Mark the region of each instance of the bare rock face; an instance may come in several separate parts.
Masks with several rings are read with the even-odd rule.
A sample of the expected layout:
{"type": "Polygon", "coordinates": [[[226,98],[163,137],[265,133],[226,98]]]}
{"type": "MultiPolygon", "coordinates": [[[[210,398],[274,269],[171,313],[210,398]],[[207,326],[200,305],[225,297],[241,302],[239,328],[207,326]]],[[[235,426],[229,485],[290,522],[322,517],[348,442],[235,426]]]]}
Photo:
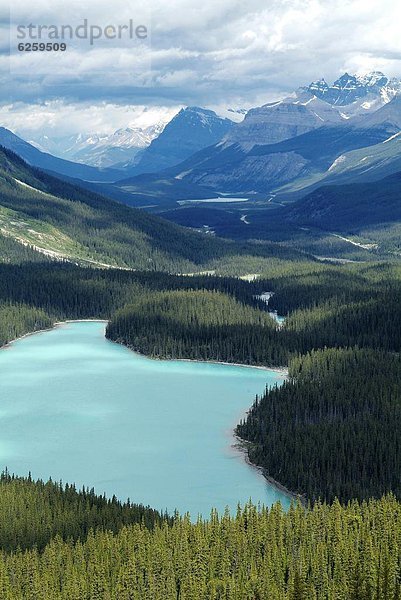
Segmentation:
{"type": "Polygon", "coordinates": [[[216,189],[224,189],[228,188],[234,192],[251,193],[256,191],[268,193],[270,186],[274,185],[278,186],[302,174],[308,163],[303,157],[293,152],[288,152],[266,156],[248,155],[240,162],[228,167],[224,166],[198,175],[194,174],[193,181],[200,185],[216,189]]]}
{"type": "Polygon", "coordinates": [[[185,181],[198,183],[217,191],[258,192],[268,192],[297,179],[315,173],[323,173],[344,153],[380,143],[401,131],[401,80],[389,79],[379,72],[374,72],[364,76],[350,75],[346,73],[331,85],[322,79],[298,90],[292,95],[282,100],[249,110],[242,122],[232,126],[222,141],[199,156],[191,157],[179,173],[179,177],[185,181]],[[322,163],[321,156],[327,154],[330,159],[327,165],[322,163]]]}
{"type": "Polygon", "coordinates": [[[301,97],[291,98],[250,110],[243,121],[233,127],[224,140],[227,143],[238,143],[245,149],[249,149],[255,145],[264,145],[276,143],[302,134],[329,123],[340,122],[342,119],[339,112],[317,98],[307,93],[303,93],[301,97]]]}

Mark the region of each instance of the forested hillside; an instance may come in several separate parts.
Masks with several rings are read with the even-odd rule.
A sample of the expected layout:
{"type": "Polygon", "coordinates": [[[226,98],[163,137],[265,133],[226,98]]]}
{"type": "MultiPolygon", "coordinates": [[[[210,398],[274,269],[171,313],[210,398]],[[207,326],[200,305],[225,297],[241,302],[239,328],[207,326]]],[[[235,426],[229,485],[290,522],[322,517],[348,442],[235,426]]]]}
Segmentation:
{"type": "Polygon", "coordinates": [[[1,474],[0,483],[0,550],[12,552],[36,547],[41,552],[55,536],[66,541],[85,540],[89,533],[100,530],[117,533],[122,527],[138,522],[149,528],[153,528],[155,524],[172,523],[171,518],[143,505],[134,504],[129,501],[121,502],[114,497],[110,499],[96,495],[93,489],[85,489],[77,490],[75,486],[51,481],[32,480],[31,476],[25,477],[15,477],[6,471],[1,474]]]}
{"type": "Polygon", "coordinates": [[[356,227],[358,229],[371,225],[396,222],[401,221],[401,206],[399,200],[401,185],[401,173],[396,173],[388,177],[368,183],[353,183],[345,185],[326,185],[312,192],[283,211],[282,219],[301,224],[306,224],[337,231],[349,231],[356,227]]]}
{"type": "Polygon", "coordinates": [[[301,356],[291,361],[289,369],[289,379],[279,388],[268,390],[262,398],[258,398],[245,420],[237,428],[238,435],[249,442],[248,451],[251,460],[264,468],[266,474],[279,481],[293,491],[303,494],[309,499],[314,500],[319,498],[331,501],[336,497],[345,502],[355,498],[380,497],[383,493],[391,491],[401,498],[401,356],[381,351],[353,349],[326,349],[301,356]]]}
{"type": "Polygon", "coordinates": [[[318,348],[355,346],[396,351],[401,350],[401,286],[399,267],[367,267],[315,265],[311,262],[293,269],[282,263],[281,273],[275,264],[269,278],[242,284],[249,293],[242,295],[236,294],[236,303],[221,294],[196,292],[197,285],[183,293],[172,292],[166,293],[155,292],[139,295],[135,301],[113,315],[107,330],[107,336],[140,352],[159,358],[191,358],[201,360],[218,360],[268,366],[285,366],[291,357],[318,348]],[[260,308],[267,310],[259,301],[251,312],[243,303],[253,305],[252,297],[264,291],[278,288],[268,305],[284,314],[289,314],[283,327],[278,327],[275,321],[260,308]]]}
{"type": "Polygon", "coordinates": [[[29,262],[38,262],[42,263],[51,262],[51,259],[42,253],[40,253],[31,248],[20,243],[11,238],[0,235],[0,264],[21,264],[29,262]]]}
{"type": "Polygon", "coordinates": [[[315,348],[353,346],[399,351],[401,336],[401,269],[395,264],[333,266],[304,261],[295,263],[275,259],[264,277],[251,282],[243,281],[236,278],[205,276],[176,276],[160,273],[127,271],[116,269],[88,269],[53,263],[43,264],[0,265],[0,306],[8,305],[8,325],[0,328],[1,344],[21,334],[32,331],[57,320],[85,318],[111,319],[109,336],[147,354],[163,357],[212,359],[282,367],[292,355],[307,352],[315,348]],[[276,290],[268,306],[287,316],[285,326],[279,329],[266,311],[267,305],[254,297],[270,290],[276,290]],[[39,310],[36,326],[30,322],[32,312],[27,313],[28,324],[24,326],[24,312],[27,307],[31,311],[39,310]],[[166,293],[180,290],[186,293],[166,293]]]}
{"type": "Polygon", "coordinates": [[[38,308],[33,308],[27,305],[21,304],[14,304],[6,303],[0,305],[0,346],[5,344],[28,333],[31,333],[52,327],[54,320],[45,312],[38,308]]]}
{"type": "MultiPolygon", "coordinates": [[[[186,517],[175,517],[173,524],[156,522],[151,529],[140,523],[123,527],[118,533],[103,530],[83,535],[75,545],[56,536],[41,552],[35,548],[12,553],[0,552],[0,597],[5,600],[146,600],[306,600],[367,599],[394,600],[400,598],[401,582],[399,565],[401,541],[401,505],[392,496],[359,504],[356,500],[345,507],[336,502],[331,505],[315,504],[309,511],[298,505],[285,513],[279,505],[259,511],[248,505],[233,516],[212,514],[209,521],[192,522],[186,517]]],[[[117,530],[124,521],[119,515],[123,509],[115,507],[115,520],[117,530]]],[[[35,514],[42,517],[46,501],[35,514]]]]}
{"type": "Polygon", "coordinates": [[[254,299],[255,289],[253,284],[234,278],[205,276],[175,276],[160,272],[138,271],[128,271],[116,269],[92,269],[77,267],[67,264],[47,263],[43,264],[29,263],[18,265],[0,263],[0,315],[0,346],[23,334],[51,326],[54,322],[67,319],[93,318],[110,319],[114,312],[154,291],[161,290],[215,290],[228,295],[227,300],[234,298],[239,302],[254,308],[266,309],[265,303],[254,299]]]}
{"type": "Polygon", "coordinates": [[[0,148],[0,234],[20,243],[22,248],[34,249],[48,257],[94,267],[113,267],[180,272],[192,272],[215,269],[224,270],[226,259],[233,260],[237,274],[246,273],[250,262],[258,272],[268,265],[268,259],[275,256],[296,259],[302,255],[277,244],[246,244],[239,245],[181,227],[139,210],[134,209],[55,178],[29,166],[12,153],[0,148]]]}
{"type": "Polygon", "coordinates": [[[277,324],[267,313],[245,305],[219,292],[201,291],[192,291],[178,292],[157,292],[142,296],[134,303],[130,304],[115,314],[108,326],[106,334],[109,339],[122,343],[135,350],[155,358],[189,358],[199,360],[211,360],[263,365],[283,365],[287,359],[287,351],[277,332],[277,324]]]}

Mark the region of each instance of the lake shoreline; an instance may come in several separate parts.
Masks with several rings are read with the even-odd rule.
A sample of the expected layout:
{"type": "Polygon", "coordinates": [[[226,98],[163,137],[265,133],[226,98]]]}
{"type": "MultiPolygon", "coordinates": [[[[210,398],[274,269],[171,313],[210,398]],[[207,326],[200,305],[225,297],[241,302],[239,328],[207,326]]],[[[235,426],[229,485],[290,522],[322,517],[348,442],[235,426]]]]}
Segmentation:
{"type": "MultiPolygon", "coordinates": [[[[169,361],[192,362],[197,363],[212,364],[256,369],[276,372],[284,376],[288,376],[288,368],[283,366],[281,367],[265,367],[265,366],[214,360],[208,360],[184,358],[161,358],[148,356],[121,342],[112,340],[106,337],[107,341],[117,344],[140,356],[153,360],[162,362],[169,361]]],[[[110,321],[103,319],[69,319],[64,321],[58,321],[54,322],[53,326],[48,328],[29,332],[9,341],[1,347],[0,345],[0,350],[7,348],[16,342],[31,336],[38,334],[49,332],[69,323],[83,323],[88,322],[99,323],[103,323],[107,324],[110,321]]]]}
{"type": "Polygon", "coordinates": [[[34,335],[49,332],[57,328],[53,326],[48,328],[29,332],[18,337],[12,340],[11,340],[0,346],[0,350],[5,350],[11,347],[14,343],[34,335]]]}
{"type": "MultiPolygon", "coordinates": [[[[235,426],[230,433],[234,443],[230,446],[240,453],[242,459],[249,467],[258,471],[270,485],[293,501],[299,502],[305,506],[306,504],[306,497],[290,490],[267,474],[264,468],[250,460],[248,452],[249,443],[238,436],[235,432],[235,426]]],[[[106,339],[111,342],[119,345],[142,357],[156,361],[165,362],[172,361],[194,363],[212,364],[255,369],[277,373],[285,378],[288,378],[288,367],[266,367],[258,365],[250,365],[239,363],[235,363],[207,360],[168,358],[154,358],[141,353],[121,342],[106,339]]],[[[250,410],[249,408],[246,413],[250,410]]]]}
{"type": "Polygon", "coordinates": [[[293,501],[300,502],[304,506],[306,506],[307,501],[305,496],[292,491],[269,475],[263,467],[251,461],[249,457],[249,449],[251,442],[243,439],[234,432],[233,436],[236,441],[233,445],[234,448],[241,452],[243,458],[247,465],[257,470],[265,478],[268,483],[282,493],[289,497],[293,501]]]}
{"type": "Polygon", "coordinates": [[[253,365],[249,364],[226,362],[220,361],[206,360],[188,359],[182,358],[184,359],[154,359],[157,360],[175,360],[183,362],[193,362],[209,364],[215,364],[219,365],[232,366],[244,368],[248,368],[257,369],[265,371],[272,371],[281,375],[286,376],[288,375],[288,369],[285,367],[266,367],[259,365],[253,365]]]}
{"type": "Polygon", "coordinates": [[[50,327],[43,329],[28,332],[18,337],[11,340],[0,346],[0,350],[5,350],[12,346],[14,343],[34,335],[50,332],[60,327],[65,324],[70,323],[89,322],[108,323],[108,320],[96,319],[77,319],[75,320],[57,321],[50,327]]]}
{"type": "MultiPolygon", "coordinates": [[[[34,410],[31,400],[38,400],[41,407],[46,397],[46,389],[51,391],[47,400],[52,411],[56,400],[63,407],[66,399],[68,410],[76,416],[83,416],[82,427],[75,418],[68,421],[72,434],[66,434],[64,421],[59,418],[63,411],[55,410],[57,419],[51,425],[35,415],[37,426],[45,433],[39,437],[41,444],[63,451],[71,446],[71,459],[66,463],[67,477],[71,480],[71,461],[78,461],[74,480],[84,481],[84,473],[89,467],[80,463],[79,454],[71,442],[73,438],[87,443],[87,426],[95,423],[94,432],[110,429],[110,436],[122,441],[135,459],[112,480],[105,479],[103,467],[99,462],[96,478],[90,471],[89,483],[107,494],[111,494],[111,485],[116,486],[119,498],[131,497],[130,476],[137,471],[142,476],[142,457],[151,464],[155,450],[162,458],[171,441],[162,444],[157,434],[154,446],[145,427],[136,425],[144,418],[144,424],[154,422],[155,407],[158,413],[167,406],[166,415],[173,414],[175,409],[184,416],[171,445],[172,457],[180,447],[194,449],[194,456],[204,463],[205,481],[194,472],[191,455],[178,470],[182,473],[188,472],[188,478],[183,479],[183,493],[175,497],[174,485],[168,492],[173,500],[165,505],[170,509],[189,510],[193,516],[200,512],[207,516],[211,505],[222,511],[227,504],[234,510],[237,501],[245,504],[251,497],[267,506],[280,501],[285,511],[290,504],[290,494],[280,493],[278,485],[268,485],[238,446],[235,452],[237,459],[233,461],[224,448],[234,448],[234,427],[233,406],[242,413],[252,396],[259,393],[258,387],[282,383],[282,378],[277,370],[245,372],[222,370],[222,380],[213,378],[214,369],[188,365],[188,374],[199,383],[190,395],[185,384],[182,388],[182,373],[187,373],[187,368],[172,365],[171,390],[164,389],[165,371],[148,358],[145,363],[125,352],[119,352],[118,347],[104,336],[106,319],[71,319],[66,321],[57,321],[50,329],[51,321],[43,324],[43,328],[21,335],[18,340],[39,333],[54,333],[16,346],[10,356],[4,355],[5,363],[9,369],[10,392],[8,399],[12,404],[14,392],[18,401],[27,401],[24,389],[31,375],[33,384],[28,404],[29,410],[34,410]],[[124,417],[127,407],[131,410],[134,385],[138,385],[136,402],[146,410],[133,413],[132,423],[124,417]],[[110,410],[109,391],[115,389],[109,373],[116,377],[120,383],[120,396],[110,410]],[[68,384],[74,359],[78,360],[77,379],[82,376],[82,383],[70,389],[68,384]],[[199,489],[199,494],[188,500],[185,495],[187,483],[193,478],[192,488],[199,489]],[[138,441],[143,432],[143,443],[132,444],[131,426],[138,429],[138,441]],[[13,389],[15,373],[27,373],[18,389],[13,389]],[[228,445],[218,442],[229,423],[230,439],[228,445]],[[201,434],[192,436],[191,427],[198,422],[194,431],[202,425],[201,434]],[[120,422],[124,435],[120,438],[114,420],[120,422]],[[163,403],[156,402],[159,391],[163,389],[163,403]],[[214,396],[223,400],[221,407],[216,405],[214,396]],[[61,430],[56,443],[53,432],[61,430]],[[152,418],[137,416],[145,414],[147,409],[152,418]],[[229,396],[220,393],[228,386],[229,396]],[[137,364],[138,373],[129,366],[137,364]],[[177,390],[181,390],[181,398],[177,398],[177,390]],[[210,494],[206,488],[213,483],[210,494]],[[189,407],[187,416],[183,407],[189,407]],[[19,353],[23,360],[19,366],[19,353]],[[152,402],[145,401],[148,394],[152,402]],[[207,428],[210,439],[204,434],[207,428]],[[150,379],[143,371],[151,373],[150,379]],[[240,379],[232,381],[231,375],[240,379]],[[99,383],[99,394],[95,391],[99,383]],[[154,386],[157,393],[151,393],[154,386]],[[40,385],[43,380],[47,386],[40,385]]],[[[146,495],[138,501],[159,507],[160,484],[146,481],[149,470],[145,470],[144,482],[146,495]],[[156,499],[147,496],[149,489],[156,499]]],[[[40,472],[42,456],[26,453],[34,463],[22,466],[10,465],[15,472],[22,472],[22,468],[30,468],[41,476],[52,474],[54,465],[46,466],[44,475],[40,472]]],[[[33,443],[29,435],[18,441],[29,446],[33,443]]],[[[174,465],[166,459],[166,469],[174,465]]],[[[151,434],[158,433],[151,425],[151,434]]],[[[186,455],[180,450],[179,457],[186,455]]],[[[118,459],[118,450],[113,459],[118,459]]]]}
{"type": "Polygon", "coordinates": [[[111,343],[117,344],[140,356],[154,361],[167,362],[186,362],[191,363],[212,364],[255,369],[277,373],[285,377],[288,377],[288,367],[271,367],[241,363],[237,363],[224,361],[198,359],[184,358],[168,358],[152,357],[142,353],[132,347],[127,345],[120,341],[116,341],[105,338],[111,343]]]}

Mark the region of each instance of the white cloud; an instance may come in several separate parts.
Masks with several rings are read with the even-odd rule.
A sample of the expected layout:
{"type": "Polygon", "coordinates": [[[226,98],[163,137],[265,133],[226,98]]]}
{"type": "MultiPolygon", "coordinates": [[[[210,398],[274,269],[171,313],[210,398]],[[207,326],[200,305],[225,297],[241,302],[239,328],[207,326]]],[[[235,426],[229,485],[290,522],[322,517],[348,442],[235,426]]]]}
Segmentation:
{"type": "MultiPolygon", "coordinates": [[[[48,103],[62,97],[64,107],[70,102],[79,107],[82,102],[82,114],[93,121],[93,129],[107,124],[99,114],[104,108],[89,113],[87,106],[156,105],[168,107],[190,104],[209,106],[250,106],[260,104],[321,76],[331,81],[346,70],[350,72],[380,69],[390,75],[401,75],[401,37],[398,32],[401,19],[401,5],[398,0],[295,0],[205,0],[199,3],[194,0],[150,0],[152,23],[150,44],[133,50],[100,44],[89,53],[82,47],[67,52],[64,64],[37,76],[33,56],[26,57],[29,74],[9,76],[7,55],[0,55],[0,73],[3,93],[10,92],[10,102],[32,104],[36,120],[42,107],[44,116],[48,114],[48,103]]],[[[136,14],[145,15],[144,1],[74,0],[68,3],[60,0],[33,0],[29,5],[29,19],[37,13],[44,20],[64,23],[72,12],[100,21],[110,19],[120,23],[136,14]]],[[[13,14],[22,19],[27,9],[26,0],[13,0],[13,14]]],[[[120,115],[125,114],[123,109],[110,109],[112,125],[120,123],[120,115]]]]}
{"type": "Polygon", "coordinates": [[[55,136],[66,136],[80,132],[85,134],[96,133],[109,134],[120,128],[131,127],[138,127],[145,128],[159,122],[167,123],[181,107],[149,107],[134,105],[120,105],[109,103],[94,104],[86,103],[66,103],[60,100],[36,104],[17,103],[1,106],[0,111],[0,120],[2,125],[27,139],[37,139],[40,135],[55,136]]]}

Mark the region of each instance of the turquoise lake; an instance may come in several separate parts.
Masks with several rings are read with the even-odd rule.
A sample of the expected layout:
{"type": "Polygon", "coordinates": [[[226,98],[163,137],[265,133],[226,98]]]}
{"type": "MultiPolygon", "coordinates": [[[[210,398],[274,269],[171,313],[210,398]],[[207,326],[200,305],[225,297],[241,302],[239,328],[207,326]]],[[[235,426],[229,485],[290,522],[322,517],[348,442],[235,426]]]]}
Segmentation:
{"type": "Polygon", "coordinates": [[[94,487],[97,492],[150,505],[155,508],[190,512],[193,517],[200,513],[207,517],[212,507],[222,510],[227,506],[235,510],[238,502],[244,503],[249,499],[269,505],[279,500],[287,507],[289,498],[268,483],[258,470],[246,464],[243,453],[234,448],[233,428],[265,387],[282,381],[282,375],[274,371],[213,364],[178,361],[156,361],[138,355],[104,338],[105,324],[98,322],[65,323],[51,331],[27,337],[0,351],[0,466],[22,476],[31,471],[34,478],[49,478],[94,487]]]}

